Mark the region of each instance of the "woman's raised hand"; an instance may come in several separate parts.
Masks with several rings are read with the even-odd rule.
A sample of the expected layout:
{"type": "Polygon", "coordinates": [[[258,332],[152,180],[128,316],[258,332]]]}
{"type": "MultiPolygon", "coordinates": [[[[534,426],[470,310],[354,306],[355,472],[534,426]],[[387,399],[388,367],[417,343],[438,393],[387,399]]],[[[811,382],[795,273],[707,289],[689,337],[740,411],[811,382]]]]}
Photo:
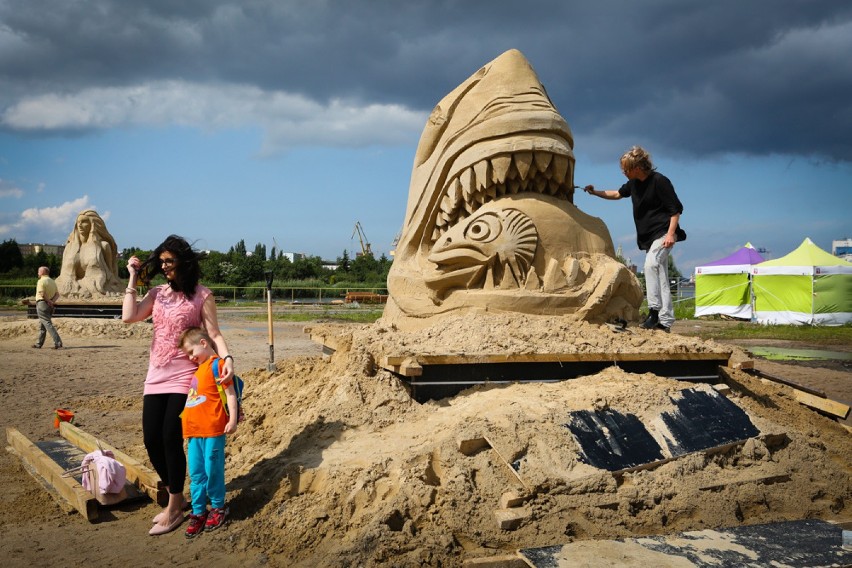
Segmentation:
{"type": "Polygon", "coordinates": [[[128,261],[127,265],[128,271],[131,277],[132,278],[137,276],[139,270],[141,265],[141,261],[136,256],[132,256],[128,261]]]}

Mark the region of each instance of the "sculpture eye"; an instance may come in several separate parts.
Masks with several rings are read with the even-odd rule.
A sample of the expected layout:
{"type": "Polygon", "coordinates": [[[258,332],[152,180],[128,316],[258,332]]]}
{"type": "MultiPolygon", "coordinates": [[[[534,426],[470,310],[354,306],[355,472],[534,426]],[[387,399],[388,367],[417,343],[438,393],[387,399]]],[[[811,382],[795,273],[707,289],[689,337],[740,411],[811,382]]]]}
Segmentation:
{"type": "Polygon", "coordinates": [[[498,217],[492,213],[484,215],[469,225],[465,232],[465,237],[470,240],[480,242],[488,242],[496,238],[501,232],[502,226],[498,217]]]}

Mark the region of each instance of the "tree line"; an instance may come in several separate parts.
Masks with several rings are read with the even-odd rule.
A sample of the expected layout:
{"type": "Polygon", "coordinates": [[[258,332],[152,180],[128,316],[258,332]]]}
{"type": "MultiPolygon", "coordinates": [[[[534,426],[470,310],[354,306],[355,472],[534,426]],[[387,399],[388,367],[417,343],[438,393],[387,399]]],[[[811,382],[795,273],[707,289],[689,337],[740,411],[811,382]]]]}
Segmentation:
{"type": "MultiPolygon", "coordinates": [[[[276,286],[303,286],[307,283],[314,287],[326,285],[336,287],[385,287],[391,261],[383,254],[377,259],[370,253],[357,255],[353,260],[345,249],[335,262],[336,268],[331,267],[318,256],[304,255],[295,255],[292,260],[282,252],[273,247],[268,253],[265,245],[258,243],[250,253],[247,249],[244,240],[240,240],[226,252],[212,251],[203,252],[201,260],[202,280],[206,285],[221,285],[238,287],[265,286],[267,274],[271,273],[276,286]]],[[[34,279],[39,266],[48,266],[54,277],[59,275],[61,266],[61,256],[40,252],[23,256],[17,243],[13,238],[0,243],[0,279],[10,281],[34,279]]],[[[118,264],[119,278],[125,279],[129,276],[126,265],[131,256],[147,259],[152,251],[131,247],[121,251],[118,264]]]]}

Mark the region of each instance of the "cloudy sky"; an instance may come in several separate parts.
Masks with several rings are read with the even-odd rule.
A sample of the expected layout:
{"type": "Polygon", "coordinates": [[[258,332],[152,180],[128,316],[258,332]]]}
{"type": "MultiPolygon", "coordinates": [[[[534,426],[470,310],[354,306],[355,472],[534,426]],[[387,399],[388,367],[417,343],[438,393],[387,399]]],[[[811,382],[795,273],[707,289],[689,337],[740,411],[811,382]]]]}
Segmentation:
{"type": "MultiPolygon", "coordinates": [[[[208,0],[0,0],[0,240],[63,244],[79,211],[93,207],[103,216],[119,247],[154,248],[168,233],[182,234],[202,249],[226,250],[239,240],[332,258],[361,248],[352,230],[359,220],[375,252],[388,253],[402,225],[414,152],[428,114],[440,99],[479,68],[509,48],[518,48],[529,60],[574,133],[577,183],[615,189],[623,183],[617,159],[633,143],[648,147],[659,170],[672,180],[686,209],[681,221],[690,238],[675,247],[675,261],[683,272],[728,254],[749,241],[777,259],[809,238],[830,252],[832,239],[852,237],[852,4],[846,0],[645,0],[546,1],[458,0],[249,0],[228,2],[208,0]]],[[[624,254],[640,265],[629,201],[609,202],[580,193],[574,199],[582,210],[603,218],[624,254]]]]}

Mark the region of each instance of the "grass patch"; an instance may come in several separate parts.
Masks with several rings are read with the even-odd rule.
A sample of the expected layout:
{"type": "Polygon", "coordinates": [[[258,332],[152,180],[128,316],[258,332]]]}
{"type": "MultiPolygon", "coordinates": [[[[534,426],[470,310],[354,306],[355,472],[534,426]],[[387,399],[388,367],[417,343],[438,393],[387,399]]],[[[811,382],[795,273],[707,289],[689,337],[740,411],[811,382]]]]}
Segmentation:
{"type": "Polygon", "coordinates": [[[11,309],[17,311],[27,311],[28,307],[22,303],[21,298],[14,298],[0,297],[0,307],[7,309],[11,309]]]}
{"type": "MultiPolygon", "coordinates": [[[[693,319],[695,314],[695,299],[693,297],[673,302],[675,319],[679,320],[684,319],[693,319]]],[[[643,309],[647,311],[647,304],[643,304],[643,309]]]]}
{"type": "Polygon", "coordinates": [[[837,326],[777,325],[766,325],[742,322],[726,327],[710,330],[703,330],[697,334],[703,339],[723,339],[727,340],[746,339],[766,339],[794,341],[826,346],[839,345],[849,345],[852,341],[852,325],[837,326]]]}
{"type": "Polygon", "coordinates": [[[266,302],[256,301],[255,302],[249,301],[244,301],[236,302],[229,300],[224,301],[216,301],[217,308],[259,308],[261,307],[266,308],[267,305],[266,302]]]}
{"type": "MultiPolygon", "coordinates": [[[[794,341],[826,346],[843,345],[852,344],[852,325],[836,326],[782,325],[768,325],[746,322],[742,322],[711,329],[703,329],[695,335],[703,339],[731,340],[746,339],[764,339],[794,341]]],[[[674,302],[675,318],[679,321],[726,321],[722,318],[717,316],[695,319],[695,298],[689,298],[674,302]]],[[[647,309],[643,303],[643,310],[647,309]]]]}
{"type": "MultiPolygon", "coordinates": [[[[329,309],[321,309],[323,310],[299,311],[295,311],[284,313],[273,313],[273,321],[302,322],[325,320],[359,323],[373,323],[382,316],[383,309],[371,310],[350,310],[346,311],[329,309]]],[[[247,316],[247,320],[268,322],[268,314],[253,314],[247,316]]]]}

